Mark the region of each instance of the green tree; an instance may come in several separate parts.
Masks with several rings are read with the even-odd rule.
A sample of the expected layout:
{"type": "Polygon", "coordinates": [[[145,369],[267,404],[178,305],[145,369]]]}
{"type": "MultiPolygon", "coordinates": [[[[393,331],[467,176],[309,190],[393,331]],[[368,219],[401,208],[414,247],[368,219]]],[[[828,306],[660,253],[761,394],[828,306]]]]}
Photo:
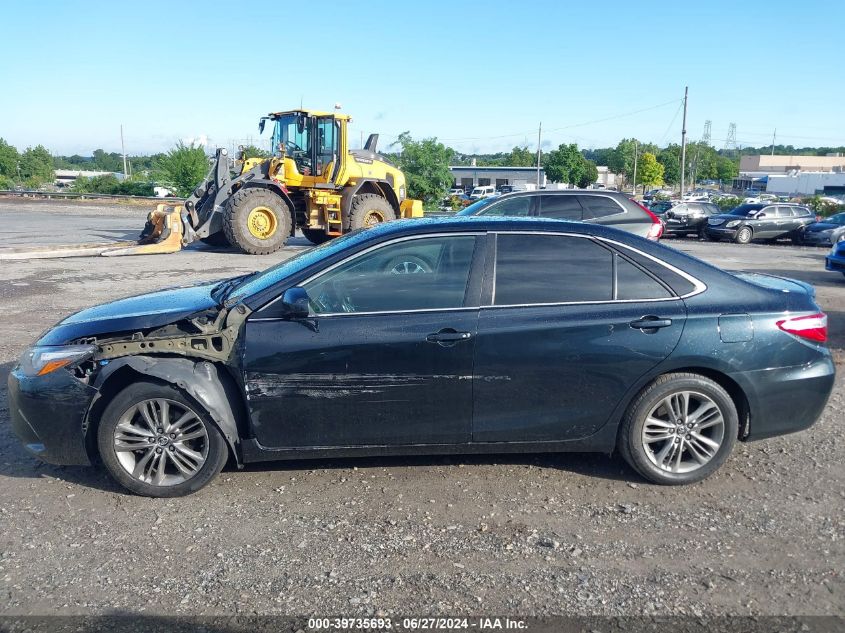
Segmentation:
{"type": "Polygon", "coordinates": [[[54,174],[52,157],[47,149],[40,144],[33,148],[27,148],[20,157],[20,175],[28,187],[35,188],[45,183],[53,180],[54,174]]]}
{"type": "Polygon", "coordinates": [[[114,152],[108,153],[101,149],[96,149],[93,153],[93,169],[95,170],[113,172],[123,172],[123,162],[122,155],[114,152]]]}
{"type": "Polygon", "coordinates": [[[658,162],[655,155],[650,152],[645,152],[638,160],[637,183],[647,187],[653,187],[663,185],[664,166],[658,162]]]}
{"type": "Polygon", "coordinates": [[[596,165],[592,160],[583,159],[583,170],[579,179],[575,184],[580,188],[586,188],[590,186],[598,180],[598,170],[596,165]]]}
{"type": "Polygon", "coordinates": [[[167,154],[163,155],[156,161],[154,169],[154,177],[162,185],[170,189],[180,197],[188,197],[196,186],[202,181],[209,168],[209,161],[202,147],[196,147],[192,144],[186,145],[180,141],[167,154]]]}
{"type": "Polygon", "coordinates": [[[513,148],[507,160],[507,166],[529,167],[536,165],[536,154],[529,150],[528,147],[520,147],[518,146],[513,148]]]}
{"type": "Polygon", "coordinates": [[[4,176],[13,181],[17,176],[17,172],[18,162],[20,158],[17,148],[7,143],[4,138],[0,138],[0,176],[4,176]]]}
{"type": "Polygon", "coordinates": [[[246,158],[270,158],[271,154],[269,151],[259,148],[253,145],[248,145],[243,147],[243,153],[246,158]]]}
{"type": "Polygon", "coordinates": [[[716,175],[715,177],[723,182],[730,181],[738,175],[738,165],[734,160],[725,156],[718,156],[716,160],[716,175]]]}
{"type": "Polygon", "coordinates": [[[561,144],[558,148],[547,153],[543,164],[546,175],[552,182],[560,183],[577,184],[581,179],[584,173],[586,161],[583,157],[576,144],[561,144]]]}
{"type": "Polygon", "coordinates": [[[680,146],[676,144],[672,144],[660,151],[657,155],[657,160],[664,168],[664,180],[666,184],[673,185],[677,185],[680,181],[680,146]]]}
{"type": "Polygon", "coordinates": [[[440,201],[453,181],[449,166],[454,151],[438,142],[436,138],[428,138],[416,142],[407,131],[401,134],[395,144],[399,145],[401,150],[397,161],[400,169],[404,172],[407,181],[408,197],[421,199],[428,207],[440,201]]]}

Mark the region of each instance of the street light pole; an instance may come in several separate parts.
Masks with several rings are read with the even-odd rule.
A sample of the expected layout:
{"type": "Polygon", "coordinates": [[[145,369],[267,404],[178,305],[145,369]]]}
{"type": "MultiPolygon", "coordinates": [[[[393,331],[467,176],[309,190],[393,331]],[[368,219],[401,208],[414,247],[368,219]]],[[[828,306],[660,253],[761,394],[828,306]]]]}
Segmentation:
{"type": "Polygon", "coordinates": [[[633,180],[633,195],[636,196],[636,183],[637,169],[638,147],[638,143],[637,139],[634,139],[635,145],[634,159],[633,180]]]}
{"type": "Polygon", "coordinates": [[[538,128],[538,139],[537,156],[536,179],[536,185],[539,190],[540,188],[540,173],[541,151],[541,141],[542,125],[541,121],[538,128]]]}
{"type": "Polygon", "coordinates": [[[682,143],[681,162],[680,169],[681,173],[680,184],[680,196],[683,200],[685,185],[685,166],[686,144],[686,125],[687,111],[688,87],[685,87],[685,91],[683,112],[682,135],[682,143]]]}

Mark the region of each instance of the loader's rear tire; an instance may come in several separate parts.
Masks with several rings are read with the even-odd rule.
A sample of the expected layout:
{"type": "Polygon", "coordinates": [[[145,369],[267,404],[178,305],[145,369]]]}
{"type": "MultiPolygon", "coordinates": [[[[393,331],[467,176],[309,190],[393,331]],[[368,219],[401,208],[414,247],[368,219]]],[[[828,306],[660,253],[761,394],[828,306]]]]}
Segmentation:
{"type": "Polygon", "coordinates": [[[246,188],[235,193],[228,201],[223,217],[223,227],[225,236],[231,245],[248,254],[259,255],[269,254],[277,251],[284,246],[291,232],[291,211],[285,201],[278,195],[265,189],[257,188],[246,188]]]}
{"type": "Polygon", "coordinates": [[[219,230],[218,232],[201,239],[202,242],[211,246],[216,247],[223,247],[223,248],[231,246],[231,245],[224,232],[219,230]]]}
{"type": "Polygon", "coordinates": [[[385,198],[376,194],[362,194],[354,197],[352,202],[349,215],[349,229],[353,230],[361,228],[370,228],[384,222],[397,219],[393,208],[385,198]]]}
{"type": "Polygon", "coordinates": [[[305,238],[315,245],[319,245],[329,241],[333,237],[326,234],[325,230],[321,229],[315,229],[303,228],[302,231],[305,238]]]}

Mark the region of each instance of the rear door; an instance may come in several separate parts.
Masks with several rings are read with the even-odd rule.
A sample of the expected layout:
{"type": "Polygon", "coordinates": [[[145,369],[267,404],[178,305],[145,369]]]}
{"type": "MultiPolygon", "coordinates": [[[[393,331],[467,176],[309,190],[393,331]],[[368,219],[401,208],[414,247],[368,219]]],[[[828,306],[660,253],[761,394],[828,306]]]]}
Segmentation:
{"type": "Polygon", "coordinates": [[[500,233],[495,242],[494,265],[488,265],[475,351],[473,442],[572,440],[592,435],[608,421],[612,411],[632,384],[669,355],[679,340],[687,314],[682,300],[638,265],[601,242],[583,236],[542,233],[500,233]]]}

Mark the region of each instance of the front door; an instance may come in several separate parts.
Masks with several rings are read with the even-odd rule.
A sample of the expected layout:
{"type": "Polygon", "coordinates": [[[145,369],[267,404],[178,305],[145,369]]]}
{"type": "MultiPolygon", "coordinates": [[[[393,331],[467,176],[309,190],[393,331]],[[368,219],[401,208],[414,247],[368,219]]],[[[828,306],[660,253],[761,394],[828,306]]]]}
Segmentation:
{"type": "Polygon", "coordinates": [[[266,448],[419,444],[452,444],[469,442],[471,435],[472,395],[472,366],[478,319],[477,294],[469,282],[477,236],[453,234],[396,241],[355,256],[302,284],[310,299],[313,317],[305,322],[263,317],[260,309],[247,322],[243,366],[250,419],[258,442],[266,448]]]}
{"type": "Polygon", "coordinates": [[[490,305],[481,309],[476,346],[473,436],[475,442],[572,440],[589,436],[603,426],[630,386],[669,355],[679,340],[686,314],[684,304],[666,287],[629,260],[605,246],[584,237],[541,234],[500,234],[497,240],[494,288],[490,305]],[[648,327],[652,318],[656,327],[648,327]]]}

